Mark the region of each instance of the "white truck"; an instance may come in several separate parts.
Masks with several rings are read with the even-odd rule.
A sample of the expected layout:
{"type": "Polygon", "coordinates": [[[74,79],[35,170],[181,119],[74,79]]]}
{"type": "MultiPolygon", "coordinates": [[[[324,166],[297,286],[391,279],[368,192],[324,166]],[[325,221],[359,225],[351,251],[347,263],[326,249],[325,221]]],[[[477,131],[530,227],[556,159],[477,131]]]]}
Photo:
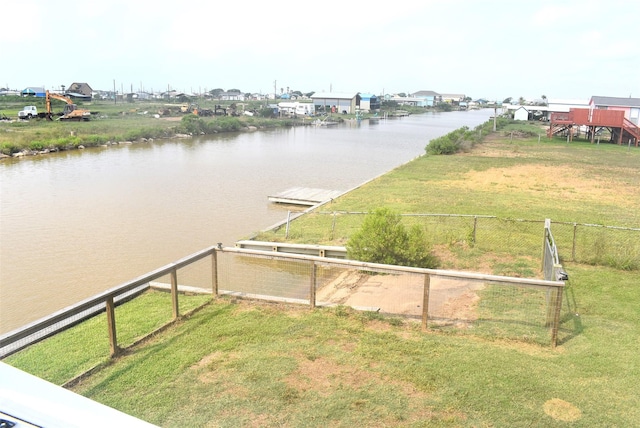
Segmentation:
{"type": "Polygon", "coordinates": [[[22,110],[18,112],[18,117],[21,119],[30,119],[38,116],[37,110],[36,106],[25,106],[22,110]]]}

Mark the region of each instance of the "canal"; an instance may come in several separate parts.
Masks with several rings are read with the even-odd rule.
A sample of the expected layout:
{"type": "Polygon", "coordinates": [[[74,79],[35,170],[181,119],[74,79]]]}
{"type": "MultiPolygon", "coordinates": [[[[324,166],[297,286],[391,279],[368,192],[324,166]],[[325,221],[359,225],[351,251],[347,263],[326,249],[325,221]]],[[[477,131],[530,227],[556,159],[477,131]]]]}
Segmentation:
{"type": "Polygon", "coordinates": [[[358,124],[354,122],[328,127],[302,127],[201,137],[184,140],[167,140],[65,152],[0,162],[0,333],[4,333],[215,243],[229,245],[286,218],[287,208],[270,203],[266,197],[292,187],[308,187],[332,190],[347,190],[423,154],[428,141],[463,126],[473,127],[487,120],[494,110],[489,110],[425,114],[358,124]]]}

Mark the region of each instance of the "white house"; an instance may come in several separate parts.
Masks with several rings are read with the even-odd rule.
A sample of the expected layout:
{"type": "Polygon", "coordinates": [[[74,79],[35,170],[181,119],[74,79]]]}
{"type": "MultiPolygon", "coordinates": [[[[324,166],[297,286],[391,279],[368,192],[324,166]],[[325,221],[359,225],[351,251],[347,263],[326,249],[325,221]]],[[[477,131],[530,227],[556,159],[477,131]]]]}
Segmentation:
{"type": "Polygon", "coordinates": [[[445,102],[450,104],[459,105],[460,102],[464,101],[465,97],[466,97],[465,94],[441,94],[441,98],[442,102],[445,102]]]}
{"type": "Polygon", "coordinates": [[[442,97],[439,93],[429,90],[422,90],[411,94],[407,98],[407,103],[420,107],[434,107],[437,103],[442,101],[442,97]]]}
{"type": "Polygon", "coordinates": [[[243,93],[235,92],[221,92],[219,96],[220,99],[226,101],[244,101],[245,97],[243,93]]]}

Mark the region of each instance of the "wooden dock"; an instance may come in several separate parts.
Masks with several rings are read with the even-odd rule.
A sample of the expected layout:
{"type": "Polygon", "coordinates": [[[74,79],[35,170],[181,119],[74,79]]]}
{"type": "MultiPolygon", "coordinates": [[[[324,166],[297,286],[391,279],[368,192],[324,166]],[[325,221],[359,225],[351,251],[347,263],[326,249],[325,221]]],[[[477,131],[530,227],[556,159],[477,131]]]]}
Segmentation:
{"type": "Polygon", "coordinates": [[[277,203],[308,206],[313,206],[323,202],[325,202],[337,197],[343,193],[342,191],[320,189],[314,188],[294,187],[272,196],[268,196],[269,201],[277,203]]]}

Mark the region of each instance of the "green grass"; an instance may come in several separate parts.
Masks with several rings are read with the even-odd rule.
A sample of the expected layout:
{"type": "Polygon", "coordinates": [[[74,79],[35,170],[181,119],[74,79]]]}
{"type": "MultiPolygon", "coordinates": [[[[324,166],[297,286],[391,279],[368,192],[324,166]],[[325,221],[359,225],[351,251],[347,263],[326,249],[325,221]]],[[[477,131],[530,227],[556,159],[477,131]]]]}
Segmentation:
{"type": "MultiPolygon", "coordinates": [[[[471,330],[433,327],[424,333],[414,321],[340,307],[315,309],[217,299],[198,312],[108,364],[73,389],[83,395],[161,426],[395,426],[478,427],[482,426],[537,427],[589,427],[636,426],[640,418],[640,355],[637,351],[640,326],[640,272],[598,264],[578,264],[566,259],[573,228],[555,227],[562,242],[561,255],[570,278],[565,294],[558,348],[553,349],[534,340],[538,332],[524,329],[519,340],[500,338],[500,323],[480,323],[471,330]]],[[[557,140],[537,142],[537,137],[509,140],[490,141],[463,155],[422,157],[335,201],[328,210],[367,211],[380,206],[392,206],[401,212],[431,212],[494,215],[505,218],[520,218],[639,227],[640,219],[636,201],[640,200],[640,152],[613,145],[567,144],[557,140]]],[[[492,272],[526,277],[539,268],[539,255],[469,245],[469,225],[459,234],[452,228],[442,233],[441,252],[450,254],[445,267],[477,269],[491,261],[492,272]]],[[[64,342],[47,349],[53,338],[4,361],[60,384],[78,373],[74,366],[87,367],[105,361],[104,354],[86,364],[82,353],[64,352],[64,342]]],[[[344,222],[358,223],[357,216],[338,216],[338,228],[331,233],[332,216],[311,216],[294,221],[306,227],[292,227],[296,240],[338,242],[349,236],[344,222]]],[[[498,294],[495,307],[480,307],[478,312],[509,316],[509,306],[515,303],[535,311],[545,306],[537,294],[522,293],[509,296],[498,294]]],[[[98,331],[77,338],[96,354],[102,352],[96,338],[106,334],[104,324],[97,322],[98,331]]],[[[148,300],[153,294],[140,298],[140,308],[161,307],[158,322],[170,317],[167,306],[148,300]]],[[[126,342],[157,325],[154,320],[143,326],[132,320],[135,330],[121,335],[126,342]]],[[[533,234],[528,223],[518,223],[517,233],[533,234]]],[[[493,285],[481,292],[496,294],[493,285]]]]}
{"type": "Polygon", "coordinates": [[[543,138],[539,144],[537,137],[508,140],[508,131],[500,131],[500,142],[493,137],[470,152],[453,156],[423,156],[398,168],[319,209],[316,213],[294,220],[289,227],[289,237],[285,238],[285,228],[258,234],[256,239],[267,241],[284,241],[332,245],[345,245],[348,237],[360,227],[365,215],[347,215],[340,212],[364,212],[386,206],[402,213],[419,213],[494,216],[500,219],[477,219],[476,241],[472,240],[473,218],[435,217],[405,217],[406,224],[419,224],[426,229],[433,245],[472,247],[484,251],[488,255],[505,253],[513,256],[538,257],[543,224],[546,217],[559,224],[554,230],[565,259],[632,270],[640,269],[640,232],[616,231],[612,229],[579,227],[576,236],[576,250],[573,250],[573,223],[640,228],[640,211],[637,207],[640,193],[640,150],[609,144],[594,145],[583,141],[569,144],[559,140],[543,138]]]}
{"type": "Polygon", "coordinates": [[[415,322],[384,318],[377,314],[358,313],[346,308],[308,310],[304,308],[217,300],[187,320],[100,371],[76,388],[79,393],[162,426],[245,426],[566,426],[545,413],[545,405],[563,399],[559,418],[580,416],[570,426],[633,426],[640,418],[640,387],[635,380],[640,373],[640,357],[635,346],[640,322],[634,303],[640,298],[640,291],[629,274],[602,268],[593,276],[593,267],[571,266],[573,297],[580,313],[579,322],[572,318],[566,320],[560,335],[561,346],[555,350],[531,343],[467,336],[450,331],[423,333],[415,322]]]}
{"type": "MultiPolygon", "coordinates": [[[[25,368],[28,372],[57,384],[62,384],[98,365],[106,364],[109,360],[109,342],[106,315],[103,313],[82,323],[31,346],[3,360],[17,367],[25,368]],[[53,359],[52,356],[61,356],[53,359]]],[[[125,347],[171,321],[172,311],[170,293],[151,291],[116,308],[118,346],[125,347]]],[[[208,301],[210,296],[179,296],[180,312],[185,313],[208,301]]]]}

